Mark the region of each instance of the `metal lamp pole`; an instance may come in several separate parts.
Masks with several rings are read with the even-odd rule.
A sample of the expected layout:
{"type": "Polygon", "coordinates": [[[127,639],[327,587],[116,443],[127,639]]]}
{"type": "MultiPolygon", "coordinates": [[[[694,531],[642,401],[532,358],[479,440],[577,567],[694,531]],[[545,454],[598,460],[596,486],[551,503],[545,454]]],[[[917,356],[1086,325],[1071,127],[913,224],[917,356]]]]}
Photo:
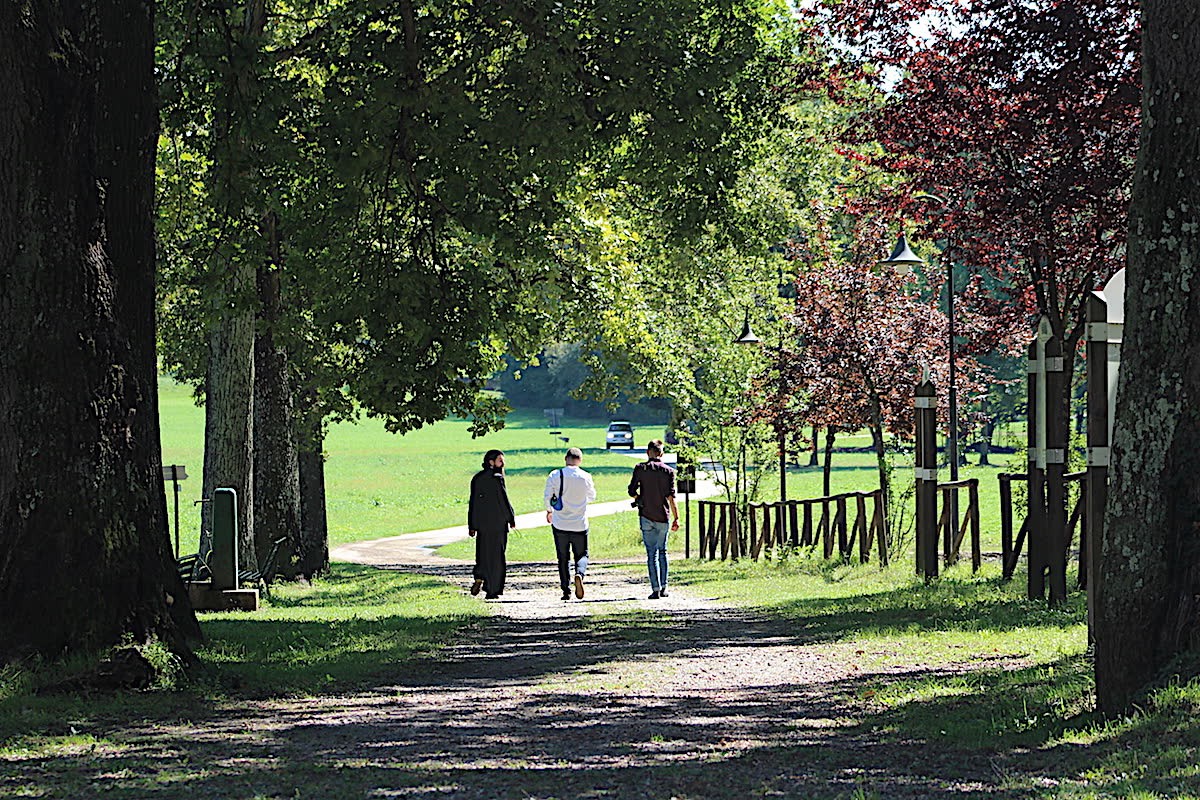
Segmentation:
{"type": "MultiPolygon", "coordinates": [[[[781,421],[777,420],[775,426],[779,449],[780,495],[780,501],[784,503],[787,499],[786,476],[786,431],[781,421]]],[[[757,346],[762,344],[761,339],[754,334],[750,327],[747,313],[742,332],[734,341],[735,344],[757,346]]],[[[780,379],[780,398],[782,399],[783,378],[781,372],[780,379]]],[[[782,343],[779,347],[780,355],[782,352],[782,343]]]]}
{"type": "MultiPolygon", "coordinates": [[[[952,249],[951,242],[948,236],[946,250],[942,255],[946,262],[948,337],[949,370],[948,375],[948,396],[949,432],[947,449],[950,467],[951,481],[957,481],[959,477],[957,392],[956,387],[955,324],[955,292],[953,268],[953,260],[949,255],[952,249]]],[[[952,497],[956,499],[958,494],[952,492],[952,497]]]]}
{"type": "MultiPolygon", "coordinates": [[[[947,456],[949,460],[951,482],[957,482],[959,477],[957,392],[956,385],[957,373],[955,347],[955,318],[954,309],[955,291],[952,259],[950,255],[952,248],[952,242],[948,234],[946,249],[941,256],[945,262],[947,292],[948,348],[949,365],[948,376],[948,427],[947,456]]],[[[880,263],[908,273],[914,266],[926,264],[924,259],[912,252],[902,231],[891,255],[880,263]]],[[[956,525],[958,517],[957,490],[951,490],[947,499],[951,519],[956,525]]],[[[920,195],[920,199],[932,200],[944,206],[946,202],[935,195],[920,195]]]]}

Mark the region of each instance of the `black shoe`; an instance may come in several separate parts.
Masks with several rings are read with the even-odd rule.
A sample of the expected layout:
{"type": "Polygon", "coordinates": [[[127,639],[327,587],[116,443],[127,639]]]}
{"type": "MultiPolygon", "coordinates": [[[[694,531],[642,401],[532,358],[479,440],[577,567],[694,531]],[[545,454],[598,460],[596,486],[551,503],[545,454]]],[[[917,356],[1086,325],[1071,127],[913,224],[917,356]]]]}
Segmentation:
{"type": "Polygon", "coordinates": [[[666,588],[665,587],[659,591],[659,597],[664,598],[668,597],[668,593],[666,588]]]}
{"type": "Polygon", "coordinates": [[[651,600],[660,599],[661,595],[660,591],[655,590],[647,597],[651,600]]]}
{"type": "Polygon", "coordinates": [[[571,599],[571,595],[569,591],[563,591],[561,598],[562,601],[568,601],[571,599]]]}
{"type": "Polygon", "coordinates": [[[490,600],[494,600],[499,599],[499,595],[495,594],[490,594],[490,593],[485,595],[485,599],[490,600]]]}
{"type": "Polygon", "coordinates": [[[474,596],[478,595],[483,586],[483,579],[477,578],[472,585],[470,591],[470,595],[474,596]]]}

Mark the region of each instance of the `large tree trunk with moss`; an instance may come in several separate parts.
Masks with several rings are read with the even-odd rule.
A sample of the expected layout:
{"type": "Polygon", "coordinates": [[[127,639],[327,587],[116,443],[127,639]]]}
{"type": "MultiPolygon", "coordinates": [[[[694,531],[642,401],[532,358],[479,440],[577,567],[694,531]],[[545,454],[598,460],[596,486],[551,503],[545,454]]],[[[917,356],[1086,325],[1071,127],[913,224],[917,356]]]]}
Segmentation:
{"type": "Polygon", "coordinates": [[[33,654],[50,657],[108,647],[131,635],[136,641],[163,640],[183,655],[200,632],[174,569],[167,526],[159,444],[154,309],[153,182],[157,124],[153,70],[154,38],[151,5],[137,0],[67,3],[49,1],[32,5],[0,4],[0,71],[6,82],[0,101],[0,297],[0,543],[0,661],[33,654]]]}
{"type": "Polygon", "coordinates": [[[1158,672],[1182,651],[1200,649],[1200,412],[1200,92],[1200,8],[1194,3],[1148,0],[1143,3],[1143,123],[1130,218],[1125,327],[1105,529],[1100,545],[1094,616],[1096,686],[1100,709],[1110,713],[1126,710],[1158,672]]]}

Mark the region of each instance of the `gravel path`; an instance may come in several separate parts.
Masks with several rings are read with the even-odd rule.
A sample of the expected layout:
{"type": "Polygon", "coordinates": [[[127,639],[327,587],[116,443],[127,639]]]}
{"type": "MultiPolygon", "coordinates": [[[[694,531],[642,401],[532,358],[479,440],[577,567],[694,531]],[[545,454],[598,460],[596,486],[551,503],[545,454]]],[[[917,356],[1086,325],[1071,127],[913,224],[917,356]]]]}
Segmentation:
{"type": "MultiPolygon", "coordinates": [[[[561,601],[553,564],[511,564],[505,596],[488,605],[493,614],[429,659],[403,663],[373,690],[290,699],[234,700],[194,711],[192,719],[122,724],[105,746],[24,765],[38,773],[39,798],[100,797],[117,800],[439,798],[523,800],[622,798],[681,800],[763,797],[812,798],[1015,798],[1027,796],[1001,786],[1012,765],[1003,757],[981,751],[958,752],[901,737],[859,700],[865,686],[904,676],[904,670],[864,675],[853,662],[853,648],[802,640],[786,624],[730,607],[676,585],[665,600],[649,601],[647,579],[637,565],[598,564],[590,571],[584,600],[561,601]],[[63,759],[86,759],[86,783],[56,786],[63,759]]],[[[467,590],[470,565],[436,559],[418,536],[355,550],[356,560],[376,559],[377,566],[440,576],[467,590]]]]}
{"type": "MultiPolygon", "coordinates": [[[[121,756],[113,759],[113,776],[122,776],[121,764],[154,760],[162,775],[189,772],[188,798],[677,798],[1017,798],[995,785],[1002,768],[984,753],[941,753],[871,728],[854,707],[865,676],[824,648],[799,640],[783,625],[676,588],[666,600],[647,600],[645,579],[627,567],[601,565],[590,575],[585,600],[561,602],[552,564],[513,564],[505,597],[488,605],[495,615],[429,660],[407,663],[374,691],[298,699],[241,702],[207,717],[165,728],[160,720],[124,731],[121,756]]],[[[467,586],[470,567],[457,564],[409,564],[389,567],[434,574],[467,586]]],[[[161,788],[120,791],[117,782],[99,797],[127,799],[176,798],[177,787],[160,778],[161,788]]]]}
{"type": "MultiPolygon", "coordinates": [[[[282,717],[291,748],[323,747],[321,761],[362,783],[348,797],[561,798],[926,797],[1012,797],[996,785],[999,768],[986,753],[931,757],[926,745],[885,736],[865,722],[857,699],[865,682],[896,676],[865,675],[845,657],[847,650],[801,641],[784,624],[736,609],[676,585],[667,599],[650,601],[644,569],[634,564],[592,566],[584,600],[561,601],[554,564],[511,564],[505,596],[488,604],[493,614],[488,622],[379,692],[347,698],[314,698],[301,719],[286,722],[289,704],[269,703],[261,709],[266,720],[282,717]]],[[[355,560],[382,567],[438,575],[465,588],[470,582],[470,565],[436,558],[428,547],[429,535],[414,535],[354,551],[355,560]]]]}

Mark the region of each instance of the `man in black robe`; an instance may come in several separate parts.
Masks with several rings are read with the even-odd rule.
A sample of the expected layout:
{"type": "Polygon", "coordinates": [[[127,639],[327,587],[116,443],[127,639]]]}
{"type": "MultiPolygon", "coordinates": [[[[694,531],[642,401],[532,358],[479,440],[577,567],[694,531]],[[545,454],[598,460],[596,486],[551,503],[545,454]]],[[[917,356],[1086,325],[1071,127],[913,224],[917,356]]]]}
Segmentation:
{"type": "Polygon", "coordinates": [[[490,450],[485,455],[481,471],[475,474],[471,482],[468,519],[469,536],[476,538],[474,580],[470,594],[477,595],[482,588],[486,593],[486,599],[496,599],[503,593],[506,571],[505,554],[509,528],[515,528],[515,514],[507,496],[504,474],[504,454],[498,450],[490,450]]]}

